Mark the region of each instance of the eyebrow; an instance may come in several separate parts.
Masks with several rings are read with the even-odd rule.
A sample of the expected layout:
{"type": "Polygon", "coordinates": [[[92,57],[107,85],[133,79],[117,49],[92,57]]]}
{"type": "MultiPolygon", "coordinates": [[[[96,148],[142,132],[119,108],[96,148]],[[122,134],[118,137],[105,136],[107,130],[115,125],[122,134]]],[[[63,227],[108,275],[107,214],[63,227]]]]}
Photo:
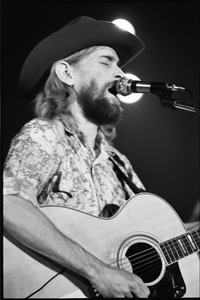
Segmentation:
{"type": "Polygon", "coordinates": [[[113,56],[111,55],[100,55],[100,57],[106,58],[110,61],[112,61],[110,62],[116,61],[117,65],[120,66],[120,61],[113,56]]]}

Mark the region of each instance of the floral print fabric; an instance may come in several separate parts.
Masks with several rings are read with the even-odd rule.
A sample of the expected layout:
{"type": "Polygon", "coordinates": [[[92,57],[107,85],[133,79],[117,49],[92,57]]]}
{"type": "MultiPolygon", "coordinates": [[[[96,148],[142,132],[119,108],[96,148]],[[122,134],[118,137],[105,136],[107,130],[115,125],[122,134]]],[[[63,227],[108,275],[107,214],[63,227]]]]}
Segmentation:
{"type": "Polygon", "coordinates": [[[34,203],[36,206],[57,205],[64,206],[80,210],[93,215],[99,215],[105,205],[112,203],[121,206],[125,203],[125,189],[129,196],[134,195],[133,191],[126,185],[123,187],[114,170],[113,165],[109,158],[114,154],[118,156],[124,165],[119,167],[127,174],[131,174],[132,180],[139,188],[145,188],[133,170],[128,159],[107,142],[102,132],[98,133],[97,140],[99,147],[99,153],[97,157],[93,149],[88,146],[87,141],[83,133],[72,131],[60,118],[55,118],[50,121],[39,118],[35,118],[25,125],[12,141],[11,146],[6,159],[4,173],[4,195],[16,195],[34,203]]]}

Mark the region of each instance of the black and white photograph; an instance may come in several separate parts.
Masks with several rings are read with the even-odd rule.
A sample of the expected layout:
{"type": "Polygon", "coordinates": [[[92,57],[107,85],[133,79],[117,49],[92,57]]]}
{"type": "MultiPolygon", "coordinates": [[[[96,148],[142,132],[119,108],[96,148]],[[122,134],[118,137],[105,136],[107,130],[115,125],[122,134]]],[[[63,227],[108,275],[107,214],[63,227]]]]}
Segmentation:
{"type": "Polygon", "coordinates": [[[199,256],[200,242],[199,221],[200,217],[199,170],[199,17],[198,1],[111,1],[103,2],[99,1],[29,0],[3,0],[1,5],[1,116],[3,215],[3,282],[2,299],[45,298],[146,298],[153,299],[200,298],[199,256]]]}

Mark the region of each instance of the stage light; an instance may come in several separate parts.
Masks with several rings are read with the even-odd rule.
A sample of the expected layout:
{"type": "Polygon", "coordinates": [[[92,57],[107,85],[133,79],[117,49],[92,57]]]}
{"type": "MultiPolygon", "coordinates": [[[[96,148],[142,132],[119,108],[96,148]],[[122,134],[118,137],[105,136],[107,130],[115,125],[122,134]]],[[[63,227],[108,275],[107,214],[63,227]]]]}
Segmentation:
{"type": "MultiPolygon", "coordinates": [[[[133,93],[127,96],[123,96],[119,94],[117,94],[118,97],[120,101],[127,104],[131,104],[136,102],[140,100],[142,98],[143,94],[144,93],[133,93]]],[[[133,80],[140,81],[140,80],[136,75],[132,74],[125,74],[125,77],[129,78],[133,80]]]]}
{"type": "Polygon", "coordinates": [[[135,29],[132,24],[128,21],[124,19],[117,19],[111,22],[113,23],[122,29],[126,30],[131,33],[135,35],[136,33],[135,29]]]}

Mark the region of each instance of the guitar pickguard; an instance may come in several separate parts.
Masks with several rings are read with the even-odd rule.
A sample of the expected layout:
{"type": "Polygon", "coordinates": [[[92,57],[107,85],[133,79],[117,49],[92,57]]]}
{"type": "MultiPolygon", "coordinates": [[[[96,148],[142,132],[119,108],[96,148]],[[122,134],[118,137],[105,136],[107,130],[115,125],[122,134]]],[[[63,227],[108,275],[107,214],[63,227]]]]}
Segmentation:
{"type": "Polygon", "coordinates": [[[154,286],[150,287],[151,294],[150,294],[149,298],[152,299],[159,299],[166,300],[175,298],[179,298],[183,297],[186,292],[186,288],[178,263],[174,263],[173,265],[167,267],[163,278],[154,286]]]}

